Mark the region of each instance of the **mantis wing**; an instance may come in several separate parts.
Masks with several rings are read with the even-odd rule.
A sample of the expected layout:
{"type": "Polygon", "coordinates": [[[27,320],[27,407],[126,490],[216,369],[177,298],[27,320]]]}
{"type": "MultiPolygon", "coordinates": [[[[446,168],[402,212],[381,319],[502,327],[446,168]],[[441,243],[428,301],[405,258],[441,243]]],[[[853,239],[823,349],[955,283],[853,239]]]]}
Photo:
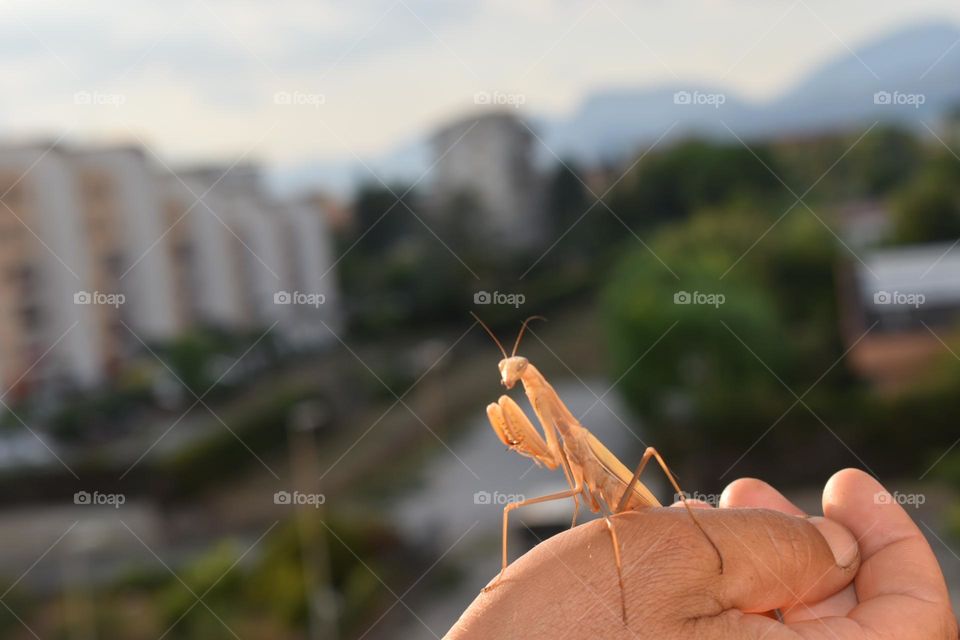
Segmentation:
{"type": "MultiPolygon", "coordinates": [[[[633,477],[633,473],[591,433],[584,430],[591,450],[600,465],[608,472],[617,479],[618,490],[615,505],[633,477]]],[[[633,495],[627,503],[627,508],[632,509],[663,506],[642,482],[637,482],[633,489],[633,495]]]]}

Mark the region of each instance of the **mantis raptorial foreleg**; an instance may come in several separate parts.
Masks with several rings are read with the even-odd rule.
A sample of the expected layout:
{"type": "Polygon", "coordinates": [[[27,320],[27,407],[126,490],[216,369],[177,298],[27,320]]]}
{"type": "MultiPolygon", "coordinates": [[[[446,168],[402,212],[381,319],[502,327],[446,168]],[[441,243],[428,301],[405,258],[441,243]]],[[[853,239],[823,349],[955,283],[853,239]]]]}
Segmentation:
{"type": "Polygon", "coordinates": [[[636,470],[633,475],[622,497],[616,507],[614,512],[619,513],[625,510],[628,498],[633,488],[639,481],[640,476],[651,459],[655,459],[676,492],[681,502],[686,509],[696,525],[714,548],[720,561],[720,572],[723,573],[723,559],[717,546],[702,525],[687,501],[684,493],[660,454],[654,447],[647,447],[636,470]]]}
{"type": "Polygon", "coordinates": [[[508,396],[502,394],[496,403],[491,403],[487,408],[488,419],[504,444],[550,469],[556,469],[560,462],[557,455],[549,449],[547,444],[516,402],[508,396]]]}
{"type": "MultiPolygon", "coordinates": [[[[541,422],[548,439],[545,441],[518,404],[510,396],[502,395],[496,403],[491,403],[487,408],[488,419],[503,443],[523,455],[528,457],[552,470],[560,466],[563,470],[568,485],[572,488],[577,484],[562,448],[555,446],[556,440],[554,436],[556,428],[552,424],[548,427],[541,422]]],[[[572,518],[571,527],[575,526],[579,507],[579,495],[574,495],[574,510],[572,518]]]]}

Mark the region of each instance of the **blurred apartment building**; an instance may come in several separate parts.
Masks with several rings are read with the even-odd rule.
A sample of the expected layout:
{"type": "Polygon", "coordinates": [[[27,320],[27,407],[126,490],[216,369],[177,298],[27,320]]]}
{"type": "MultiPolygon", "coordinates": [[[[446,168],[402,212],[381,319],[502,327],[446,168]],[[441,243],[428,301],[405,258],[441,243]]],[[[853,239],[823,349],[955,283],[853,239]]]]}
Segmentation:
{"type": "Polygon", "coordinates": [[[256,166],[211,168],[174,175],[156,169],[136,146],[86,149],[38,146],[0,148],[0,394],[9,394],[6,402],[31,393],[98,386],[150,344],[163,343],[192,328],[210,325],[236,331],[274,326],[276,335],[293,348],[313,347],[331,339],[339,320],[332,254],[324,214],[306,203],[274,201],[260,186],[256,166]]]}
{"type": "Polygon", "coordinates": [[[93,386],[103,379],[103,360],[96,320],[86,307],[74,304],[74,296],[90,279],[89,244],[80,241],[84,228],[78,179],[69,158],[56,149],[39,146],[8,148],[0,152],[0,376],[3,382],[3,400],[8,403],[19,395],[38,386],[49,387],[74,383],[83,386],[93,386]]]}
{"type": "Polygon", "coordinates": [[[545,219],[542,194],[542,180],[535,166],[535,136],[520,118],[512,113],[497,111],[459,120],[442,128],[432,136],[431,145],[435,163],[431,172],[432,210],[442,216],[469,215],[463,227],[500,247],[517,250],[533,248],[543,241],[545,219]]]}
{"type": "Polygon", "coordinates": [[[174,308],[170,266],[167,251],[153,251],[164,231],[158,185],[141,149],[124,147],[75,151],[69,155],[76,178],[83,231],[81,235],[88,254],[87,293],[123,294],[123,303],[118,305],[100,304],[91,298],[91,310],[95,317],[101,355],[108,372],[118,369],[131,352],[139,349],[141,340],[148,342],[172,339],[181,329],[174,308]]]}
{"type": "Polygon", "coordinates": [[[246,325],[267,326],[275,323],[286,340],[293,346],[303,346],[331,340],[341,324],[338,290],[335,285],[334,258],[326,214],[311,201],[275,201],[266,196],[256,167],[244,166],[228,171],[226,167],[209,167],[186,172],[182,179],[193,185],[190,190],[204,198],[198,208],[205,212],[204,220],[194,222],[205,227],[204,233],[218,249],[217,260],[207,260],[208,270],[221,274],[208,280],[222,282],[226,295],[220,296],[220,303],[214,313],[228,324],[240,318],[246,325]]]}

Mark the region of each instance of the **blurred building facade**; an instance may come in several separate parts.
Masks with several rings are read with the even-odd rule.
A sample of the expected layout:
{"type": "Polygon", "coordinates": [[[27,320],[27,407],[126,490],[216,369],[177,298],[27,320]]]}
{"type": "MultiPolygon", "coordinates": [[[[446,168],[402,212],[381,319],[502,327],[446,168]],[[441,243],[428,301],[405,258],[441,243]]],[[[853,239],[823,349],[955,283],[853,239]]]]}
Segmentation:
{"type": "Polygon", "coordinates": [[[79,182],[68,158],[59,148],[27,147],[0,150],[0,291],[0,375],[6,403],[39,387],[51,388],[74,383],[86,386],[98,384],[103,378],[103,348],[95,316],[89,307],[75,304],[74,297],[82,283],[90,281],[88,244],[82,240],[84,233],[79,182]]]}
{"type": "Polygon", "coordinates": [[[206,234],[214,237],[220,256],[208,266],[217,272],[215,287],[221,287],[230,292],[218,316],[242,320],[241,328],[275,325],[292,346],[304,346],[333,339],[331,332],[341,326],[341,315],[334,267],[333,246],[328,214],[316,200],[276,201],[268,197],[255,167],[245,166],[231,171],[228,167],[207,167],[186,173],[185,178],[193,183],[198,194],[205,194],[201,208],[206,210],[206,234]]]}
{"type": "Polygon", "coordinates": [[[947,329],[960,320],[960,256],[952,243],[930,243],[926,244],[871,249],[862,252],[862,262],[853,263],[840,277],[842,324],[845,338],[851,349],[850,360],[856,370],[881,389],[895,391],[915,381],[944,350],[939,332],[947,329]]]}
{"type": "Polygon", "coordinates": [[[324,212],[309,203],[275,201],[260,186],[256,166],[219,167],[173,174],[155,168],[138,147],[75,148],[37,146],[0,149],[0,384],[7,402],[35,393],[93,387],[103,384],[148,344],[162,344],[197,326],[244,330],[274,326],[277,337],[294,348],[308,348],[329,341],[340,322],[331,245],[324,212]]]}
{"type": "Polygon", "coordinates": [[[537,246],[546,236],[544,228],[546,217],[543,210],[543,181],[535,165],[535,138],[531,130],[518,116],[508,112],[492,112],[454,122],[437,131],[430,140],[435,161],[431,173],[432,209],[440,216],[471,216],[470,220],[464,220],[463,228],[503,247],[522,250],[537,246]]]}
{"type": "Polygon", "coordinates": [[[164,232],[159,186],[142,150],[131,147],[79,150],[70,155],[80,188],[80,204],[84,233],[82,237],[88,249],[90,294],[94,292],[123,296],[122,305],[99,304],[91,300],[101,338],[101,347],[108,370],[119,368],[130,353],[140,348],[139,341],[160,341],[172,339],[181,331],[173,300],[169,254],[162,250],[154,251],[164,232]]]}

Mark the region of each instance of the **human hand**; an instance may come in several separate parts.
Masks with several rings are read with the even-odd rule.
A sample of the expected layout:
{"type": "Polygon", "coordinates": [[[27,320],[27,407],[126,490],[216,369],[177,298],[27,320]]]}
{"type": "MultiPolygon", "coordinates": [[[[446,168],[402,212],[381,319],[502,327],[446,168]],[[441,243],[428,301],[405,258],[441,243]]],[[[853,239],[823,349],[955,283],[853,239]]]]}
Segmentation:
{"type": "MultiPolygon", "coordinates": [[[[846,469],[834,475],[825,486],[822,507],[826,517],[845,526],[859,540],[860,568],[853,583],[831,597],[808,607],[796,607],[784,611],[785,623],[801,631],[800,637],[821,637],[846,639],[893,638],[900,640],[954,640],[958,637],[957,624],[943,576],[934,554],[921,532],[904,510],[874,478],[857,469],[846,469]]],[[[755,479],[741,479],[728,486],[720,500],[721,507],[770,509],[801,517],[804,513],[770,485],[755,479]]]]}
{"type": "Polygon", "coordinates": [[[801,513],[772,488],[757,481],[737,481],[724,494],[722,506],[764,506],[768,509],[704,509],[697,514],[725,558],[722,575],[714,549],[682,509],[657,509],[620,515],[613,518],[621,545],[628,622],[625,626],[620,615],[619,590],[609,534],[602,520],[578,527],[542,544],[509,567],[502,584],[478,597],[447,636],[450,640],[489,638],[654,638],[757,639],[838,638],[956,639],[956,629],[940,570],[920,533],[897,504],[877,504],[874,495],[883,488],[865,474],[849,470],[835,475],[824,491],[824,508],[831,519],[794,517],[801,513]],[[763,614],[779,607],[784,613],[785,625],[763,614]],[[861,556],[870,563],[858,574],[861,556]],[[851,531],[862,538],[859,547],[851,531]]]}

